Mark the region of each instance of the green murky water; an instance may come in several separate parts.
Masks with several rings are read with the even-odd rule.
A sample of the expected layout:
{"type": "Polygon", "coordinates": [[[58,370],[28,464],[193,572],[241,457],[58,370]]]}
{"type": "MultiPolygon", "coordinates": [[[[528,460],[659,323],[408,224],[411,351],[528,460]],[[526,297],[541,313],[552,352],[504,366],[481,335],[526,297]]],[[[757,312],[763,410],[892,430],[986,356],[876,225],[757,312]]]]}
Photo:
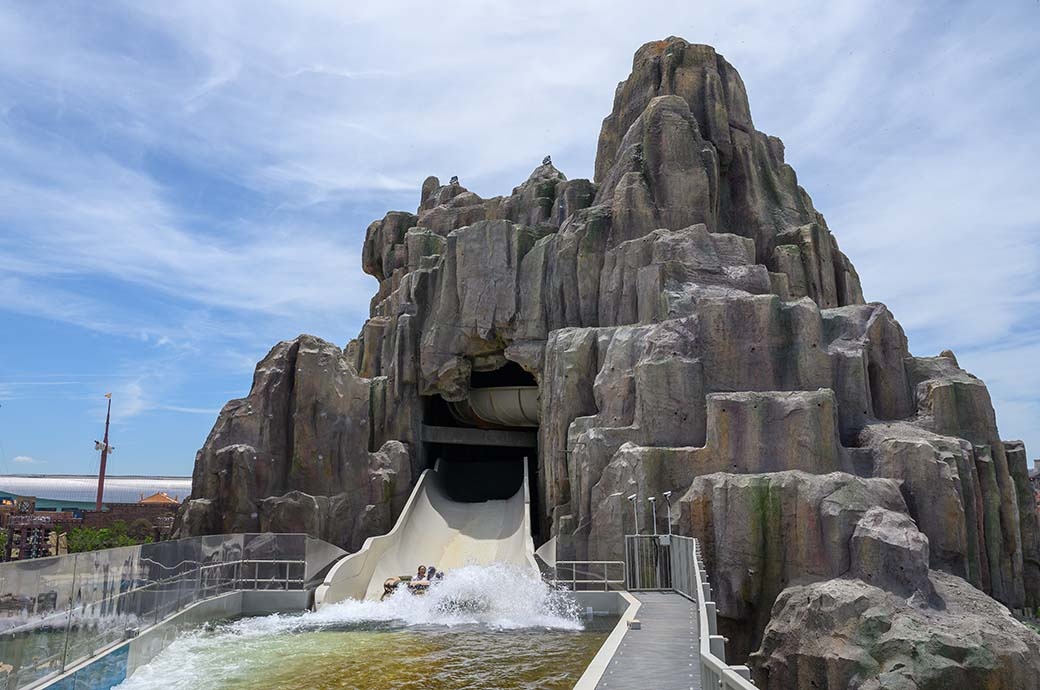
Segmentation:
{"type": "Polygon", "coordinates": [[[569,689],[574,685],[609,633],[615,620],[598,619],[585,631],[559,630],[490,630],[477,627],[468,628],[348,629],[239,635],[243,620],[210,633],[196,632],[185,635],[122,685],[121,690],[152,688],[195,690],[270,690],[288,688],[363,690],[411,689],[468,690],[534,690],[569,689]]]}

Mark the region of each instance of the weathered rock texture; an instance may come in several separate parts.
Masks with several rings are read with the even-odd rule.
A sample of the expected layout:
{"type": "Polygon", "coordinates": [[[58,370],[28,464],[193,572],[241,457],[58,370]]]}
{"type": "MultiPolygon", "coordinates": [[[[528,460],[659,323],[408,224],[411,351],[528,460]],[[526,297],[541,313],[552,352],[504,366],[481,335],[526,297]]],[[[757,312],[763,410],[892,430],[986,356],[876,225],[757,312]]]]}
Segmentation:
{"type": "Polygon", "coordinates": [[[203,448],[197,453],[192,495],[182,512],[182,530],[191,534],[258,531],[305,532],[355,550],[367,535],[388,531],[410,492],[413,474],[406,446],[398,441],[385,441],[376,452],[367,452],[371,441],[370,409],[378,388],[372,380],[360,379],[350,367],[339,348],[311,336],[301,336],[293,341],[278,344],[258,366],[249,397],[227,403],[203,448]]]}
{"type": "Polygon", "coordinates": [[[760,650],[753,657],[756,685],[767,688],[811,688],[877,690],[948,690],[954,688],[996,690],[1035,690],[1040,687],[1040,638],[1014,619],[1007,609],[955,576],[933,570],[930,581],[941,606],[922,606],[858,579],[837,579],[790,587],[778,599],[760,650]]]}
{"type": "Polygon", "coordinates": [[[671,38],[640,47],[600,134],[594,180],[571,180],[547,163],[506,196],[484,199],[456,183],[425,180],[416,213],[394,211],[368,226],[361,264],[380,284],[362,332],[342,350],[310,336],[279,344],[260,364],[249,397],[228,403],[196,461],[193,495],[181,514],[183,532],[302,529],[350,548],[389,527],[418,473],[434,458],[420,435],[433,401],[465,399],[476,375],[519,364],[540,385],[536,518],[539,539],[557,536],[562,558],[617,559],[632,520],[625,494],[683,496],[674,529],[703,538],[722,620],[738,657],[749,653],[771,687],[808,688],[825,677],[832,687],[919,687],[886,683],[897,676],[946,679],[948,687],[1036,679],[1024,652],[1036,645],[987,594],[1013,609],[1040,605],[1040,532],[1020,444],[1002,444],[985,384],[960,369],[952,353],[926,358],[911,357],[904,332],[884,304],[865,303],[857,274],[785,159],[782,142],[755,130],[741,77],[714,49],[671,38]],[[974,640],[1000,649],[962,652],[944,636],[963,624],[974,640]]]}

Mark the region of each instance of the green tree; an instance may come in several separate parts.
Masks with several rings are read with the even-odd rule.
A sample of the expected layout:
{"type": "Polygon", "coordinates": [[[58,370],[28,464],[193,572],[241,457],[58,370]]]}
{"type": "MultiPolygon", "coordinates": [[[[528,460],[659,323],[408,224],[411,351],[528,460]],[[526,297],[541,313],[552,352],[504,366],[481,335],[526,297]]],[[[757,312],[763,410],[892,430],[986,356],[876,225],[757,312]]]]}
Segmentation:
{"type": "Polygon", "coordinates": [[[127,529],[127,534],[138,543],[146,543],[151,541],[155,531],[155,529],[150,521],[144,518],[137,518],[130,523],[127,529]]]}
{"type": "Polygon", "coordinates": [[[146,543],[151,543],[153,539],[151,527],[149,522],[147,533],[143,531],[139,521],[135,521],[132,531],[124,521],[115,521],[108,527],[103,528],[81,527],[74,527],[67,535],[69,553],[74,553],[146,543]]]}

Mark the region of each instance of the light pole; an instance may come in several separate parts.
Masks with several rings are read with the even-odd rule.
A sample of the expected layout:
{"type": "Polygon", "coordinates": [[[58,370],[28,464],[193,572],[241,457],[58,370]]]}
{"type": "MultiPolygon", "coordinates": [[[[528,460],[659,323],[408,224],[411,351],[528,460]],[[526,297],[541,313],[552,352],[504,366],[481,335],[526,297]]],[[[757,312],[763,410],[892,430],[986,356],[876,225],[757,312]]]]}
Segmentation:
{"type": "Polygon", "coordinates": [[[108,400],[104,434],[102,443],[95,441],[95,449],[101,451],[101,455],[98,480],[95,512],[101,512],[102,508],[104,484],[106,471],[107,457],[114,449],[109,444],[109,433],[112,393],[106,393],[104,397],[108,400]]]}
{"type": "MultiPolygon", "coordinates": [[[[667,525],[667,538],[669,553],[669,575],[672,587],[675,588],[675,573],[674,571],[676,564],[675,552],[672,551],[672,541],[671,543],[672,530],[670,508],[671,510],[670,498],[672,491],[663,491],[663,496],[666,501],[667,511],[666,515],[667,525]]],[[[682,565],[682,561],[679,561],[680,577],[682,577],[685,583],[684,571],[682,565]]]]}
{"type": "Polygon", "coordinates": [[[667,528],[668,536],[670,537],[672,533],[671,519],[670,514],[670,497],[673,491],[664,491],[663,495],[666,501],[667,507],[667,528]]]}
{"type": "Polygon", "coordinates": [[[661,546],[657,538],[656,505],[656,498],[652,496],[648,498],[652,506],[653,524],[653,536],[655,537],[653,541],[654,546],[651,552],[654,557],[656,576],[655,588],[661,588],[661,566],[660,562],[661,556],[661,546]]]}
{"type": "Polygon", "coordinates": [[[633,509],[634,523],[634,534],[632,543],[634,551],[633,561],[634,579],[635,586],[631,589],[640,589],[640,579],[641,581],[639,550],[640,547],[638,539],[639,531],[637,501],[637,494],[633,493],[626,498],[631,502],[633,509]]]}

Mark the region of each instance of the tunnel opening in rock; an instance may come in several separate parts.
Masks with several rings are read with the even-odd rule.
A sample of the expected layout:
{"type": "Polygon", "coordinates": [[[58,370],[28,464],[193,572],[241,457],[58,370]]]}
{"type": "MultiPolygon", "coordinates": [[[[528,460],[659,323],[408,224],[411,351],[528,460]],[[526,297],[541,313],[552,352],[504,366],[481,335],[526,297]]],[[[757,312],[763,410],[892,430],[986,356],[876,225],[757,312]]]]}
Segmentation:
{"type": "Polygon", "coordinates": [[[535,429],[538,425],[538,384],[532,375],[513,362],[508,362],[503,367],[490,371],[474,371],[471,375],[469,394],[466,399],[449,401],[438,395],[426,396],[424,402],[424,424],[429,427],[471,428],[486,429],[535,429]]]}
{"type": "Polygon", "coordinates": [[[448,444],[428,444],[428,456],[433,464],[440,462],[439,471],[445,491],[452,500],[463,502],[476,502],[508,499],[523,487],[524,459],[534,455],[534,449],[448,444]]]}
{"type": "MultiPolygon", "coordinates": [[[[490,371],[474,371],[471,376],[469,397],[461,401],[449,401],[438,395],[427,396],[424,403],[423,443],[426,466],[431,469],[439,463],[439,471],[445,491],[453,501],[476,502],[508,499],[523,487],[525,461],[529,480],[532,515],[537,515],[538,460],[537,456],[538,386],[533,376],[514,363],[508,362],[503,367],[490,371]]],[[[532,520],[532,530],[537,531],[536,520],[532,520]]]]}
{"type": "Polygon", "coordinates": [[[454,501],[469,503],[509,499],[523,488],[525,462],[528,476],[532,535],[537,543],[541,543],[537,520],[533,517],[539,515],[537,447],[513,447],[443,443],[426,443],[426,455],[431,469],[437,465],[442,488],[447,496],[454,501]]]}
{"type": "Polygon", "coordinates": [[[533,375],[514,362],[508,361],[503,367],[489,371],[472,371],[470,384],[472,388],[489,388],[507,386],[538,386],[533,375]]]}

